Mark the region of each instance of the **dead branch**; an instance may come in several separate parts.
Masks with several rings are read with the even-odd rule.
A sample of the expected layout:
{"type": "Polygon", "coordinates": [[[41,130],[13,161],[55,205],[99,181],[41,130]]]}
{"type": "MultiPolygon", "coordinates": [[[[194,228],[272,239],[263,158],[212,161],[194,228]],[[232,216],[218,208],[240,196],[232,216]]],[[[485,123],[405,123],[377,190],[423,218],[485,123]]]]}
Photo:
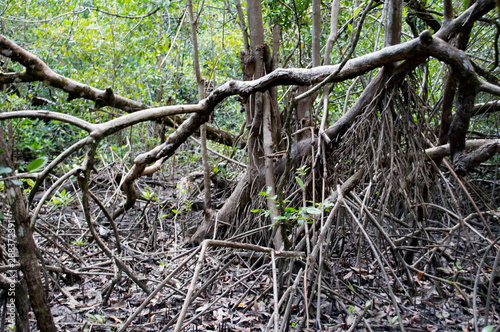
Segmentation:
{"type": "MultiPolygon", "coordinates": [[[[450,144],[446,144],[444,145],[426,149],[425,152],[428,157],[432,159],[438,159],[450,155],[450,144]]],[[[500,139],[478,139],[476,140],[467,140],[465,145],[466,150],[475,150],[487,145],[491,145],[500,144],[500,139]]]]}

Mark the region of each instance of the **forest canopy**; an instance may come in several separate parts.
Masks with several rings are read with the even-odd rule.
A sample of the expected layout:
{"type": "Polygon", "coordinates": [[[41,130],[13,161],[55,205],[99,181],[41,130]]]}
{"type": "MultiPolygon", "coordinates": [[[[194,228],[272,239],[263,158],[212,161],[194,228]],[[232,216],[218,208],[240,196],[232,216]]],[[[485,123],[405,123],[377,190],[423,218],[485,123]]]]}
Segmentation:
{"type": "Polygon", "coordinates": [[[23,330],[90,329],[94,326],[123,331],[130,328],[179,331],[197,326],[215,330],[305,330],[454,329],[491,331],[500,324],[498,301],[500,196],[499,51],[500,22],[495,0],[366,0],[198,1],[171,1],[25,0],[0,3],[0,155],[1,193],[0,300],[5,304],[1,324],[23,330]],[[88,293],[99,295],[87,306],[88,293]],[[437,309],[426,318],[427,304],[437,309]]]}

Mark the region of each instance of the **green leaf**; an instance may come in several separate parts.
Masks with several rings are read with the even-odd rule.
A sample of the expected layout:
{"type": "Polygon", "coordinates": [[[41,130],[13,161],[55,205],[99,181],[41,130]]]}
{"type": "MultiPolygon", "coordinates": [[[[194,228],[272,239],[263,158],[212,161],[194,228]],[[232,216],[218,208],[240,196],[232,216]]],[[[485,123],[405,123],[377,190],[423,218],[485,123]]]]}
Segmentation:
{"type": "Polygon", "coordinates": [[[306,208],[306,212],[310,214],[314,214],[316,215],[321,214],[321,210],[317,208],[311,206],[306,208]]]}
{"type": "Polygon", "coordinates": [[[4,167],[0,165],[0,174],[2,174],[11,173],[12,171],[12,169],[8,167],[4,167]]]}
{"type": "Polygon", "coordinates": [[[494,330],[494,326],[493,325],[490,325],[483,327],[481,331],[482,332],[492,332],[494,330]]]}
{"type": "Polygon", "coordinates": [[[300,187],[304,189],[304,184],[303,182],[300,178],[296,176],[295,178],[300,187]]]}
{"type": "Polygon", "coordinates": [[[27,169],[30,173],[38,170],[47,164],[48,158],[44,156],[36,159],[27,166],[27,169]]]}
{"type": "Polygon", "coordinates": [[[14,179],[15,180],[11,180],[12,184],[14,185],[21,186],[23,184],[20,180],[14,179]]]}
{"type": "Polygon", "coordinates": [[[353,17],[359,16],[358,15],[362,7],[361,5],[357,7],[354,13],[353,17]]]}
{"type": "Polygon", "coordinates": [[[251,212],[254,213],[258,212],[261,210],[259,209],[252,209],[251,212]]]}

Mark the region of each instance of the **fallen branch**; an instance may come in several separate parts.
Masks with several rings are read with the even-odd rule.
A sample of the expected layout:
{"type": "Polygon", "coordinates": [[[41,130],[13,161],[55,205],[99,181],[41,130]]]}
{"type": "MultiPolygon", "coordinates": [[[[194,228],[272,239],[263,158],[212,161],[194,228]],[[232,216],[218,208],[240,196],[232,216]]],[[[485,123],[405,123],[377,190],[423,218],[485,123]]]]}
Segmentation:
{"type": "Polygon", "coordinates": [[[304,252],[288,251],[276,251],[272,248],[259,246],[258,245],[216,240],[204,240],[201,245],[201,251],[198,259],[190,286],[180,314],[176,324],[175,332],[178,332],[182,330],[183,323],[188,307],[191,302],[191,298],[194,291],[200,270],[205,257],[205,254],[208,247],[225,247],[230,248],[252,250],[252,251],[269,253],[276,257],[298,258],[306,256],[304,252]]]}
{"type": "MultiPolygon", "coordinates": [[[[500,139],[479,139],[475,140],[470,140],[466,141],[466,150],[480,150],[483,152],[478,152],[479,157],[475,157],[478,159],[486,153],[491,150],[498,149],[498,146],[500,146],[500,139]]],[[[425,150],[426,155],[430,158],[434,160],[440,158],[450,155],[450,143],[445,145],[439,146],[431,148],[425,150]]],[[[468,154],[471,161],[476,159],[471,156],[473,154],[468,154]]],[[[479,161],[481,162],[491,157],[491,155],[486,159],[479,161]]]]}

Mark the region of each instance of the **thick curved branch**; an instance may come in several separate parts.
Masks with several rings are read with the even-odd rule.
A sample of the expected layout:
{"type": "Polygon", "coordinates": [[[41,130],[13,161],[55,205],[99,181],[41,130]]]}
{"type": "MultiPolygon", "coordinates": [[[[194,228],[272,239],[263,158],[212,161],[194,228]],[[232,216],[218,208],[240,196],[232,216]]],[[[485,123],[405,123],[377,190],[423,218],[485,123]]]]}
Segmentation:
{"type": "Polygon", "coordinates": [[[495,8],[495,0],[479,0],[471,6],[459,16],[447,24],[441,27],[435,36],[444,40],[448,41],[461,31],[464,27],[472,24],[479,19],[484,15],[495,8]]]}
{"type": "Polygon", "coordinates": [[[479,90],[485,92],[487,92],[494,95],[500,96],[500,87],[491,83],[484,81],[481,80],[480,83],[479,90]]]}
{"type": "Polygon", "coordinates": [[[160,107],[147,109],[128,114],[95,126],[97,129],[90,134],[96,138],[103,138],[138,123],[154,120],[165,116],[198,112],[204,109],[198,104],[192,104],[190,105],[177,105],[160,107]]]}
{"type": "Polygon", "coordinates": [[[443,3],[444,3],[443,6],[444,11],[443,12],[443,24],[447,24],[448,22],[452,20],[454,15],[453,4],[451,0],[444,0],[443,3]]]}
{"type": "MultiPolygon", "coordinates": [[[[464,26],[468,26],[473,23],[487,13],[495,8],[495,0],[479,0],[452,21],[441,27],[437,33],[433,36],[428,32],[423,32],[418,39],[422,40],[423,44],[429,46],[427,52],[420,53],[415,50],[414,57],[409,57],[404,61],[395,67],[394,73],[399,74],[392,82],[396,82],[426,59],[427,56],[432,55],[445,62],[451,61],[451,65],[466,76],[473,77],[473,82],[478,84],[473,88],[478,89],[478,85],[485,86],[470,69],[472,65],[465,54],[460,52],[445,42],[449,40],[463,29],[464,26]],[[443,51],[440,50],[439,46],[444,47],[443,51]],[[461,63],[459,59],[465,62],[461,63]],[[466,68],[462,68],[464,64],[466,68]]],[[[348,112],[347,112],[332,126],[325,131],[326,136],[335,144],[336,144],[358,116],[364,112],[380,90],[380,86],[382,79],[381,72],[375,79],[366,87],[362,94],[348,112]]],[[[399,46],[404,48],[409,42],[399,45],[386,48],[380,51],[394,48],[399,46]]]]}
{"type": "MultiPolygon", "coordinates": [[[[473,150],[472,152],[466,153],[465,151],[455,163],[455,168],[463,174],[472,170],[481,163],[488,160],[496,154],[500,153],[500,139],[479,139],[475,140],[470,140],[465,142],[465,150],[473,150]]],[[[428,157],[434,160],[443,158],[451,153],[450,144],[440,146],[424,150],[428,157]]]]}
{"type": "Polygon", "coordinates": [[[490,102],[477,104],[473,107],[471,112],[473,117],[474,116],[485,114],[495,113],[500,111],[500,101],[494,101],[490,102]]]}
{"type": "MultiPolygon", "coordinates": [[[[120,214],[134,205],[137,196],[133,183],[137,178],[141,177],[149,164],[168,159],[181,144],[205,122],[216,105],[229,96],[237,94],[247,96],[253,93],[267,90],[275,85],[308,85],[320,82],[333,73],[332,81],[339,81],[358,76],[369,70],[394,62],[417,57],[433,56],[449,64],[457,73],[458,77],[468,83],[468,87],[474,94],[487,84],[478,78],[466,54],[438,38],[434,37],[428,32],[423,32],[420,37],[411,41],[385,48],[376,52],[350,60],[339,71],[340,65],[317,67],[309,69],[278,69],[265,76],[253,81],[229,81],[215,90],[205,99],[200,102],[201,111],[193,115],[187,120],[169,137],[165,143],[146,153],[139,155],[134,161],[135,165],[124,181],[123,188],[127,196],[127,200],[121,209],[116,212],[115,218],[120,214]]],[[[360,113],[363,108],[358,106],[359,113],[347,112],[344,116],[325,132],[331,140],[338,140],[339,134],[343,133],[360,113]]],[[[462,131],[460,130],[459,138],[452,143],[452,150],[461,151],[462,131]]],[[[371,87],[377,91],[382,75],[378,75],[379,79],[375,78],[371,87]]],[[[359,97],[358,102],[367,106],[369,101],[359,97]]],[[[467,108],[471,105],[468,99],[467,108]]],[[[468,114],[465,108],[463,114],[468,114]]]]}
{"type": "Polygon", "coordinates": [[[110,87],[105,90],[100,90],[90,86],[65,77],[56,73],[37,57],[31,53],[25,50],[4,36],[0,34],[0,54],[1,54],[22,65],[26,68],[27,75],[29,75],[33,78],[32,81],[42,81],[46,85],[52,86],[68,93],[68,100],[82,98],[94,101],[97,109],[104,106],[110,106],[130,112],[148,108],[145,104],[114,94],[110,87]]]}
{"type": "Polygon", "coordinates": [[[55,120],[65,122],[69,124],[73,125],[86,131],[90,133],[95,130],[97,126],[79,118],[67,114],[61,113],[42,110],[25,110],[21,111],[13,111],[0,113],[0,121],[2,120],[18,118],[24,118],[39,119],[47,121],[48,120],[55,120]]]}
{"type": "MultiPolygon", "coordinates": [[[[431,148],[425,150],[426,155],[430,158],[434,160],[434,159],[443,158],[450,155],[450,144],[446,144],[444,145],[431,148]]],[[[476,150],[484,146],[495,144],[500,144],[500,139],[477,139],[475,140],[467,140],[465,146],[466,150],[470,151],[472,150],[476,150]]]]}
{"type": "MultiPolygon", "coordinates": [[[[114,93],[110,87],[105,90],[97,89],[85,84],[73,80],[58,74],[53,71],[40,59],[35,56],[4,36],[0,35],[0,54],[1,54],[26,67],[26,72],[20,73],[10,73],[0,74],[0,84],[17,83],[41,81],[45,84],[52,86],[68,93],[68,100],[80,98],[87,99],[95,102],[96,109],[106,106],[110,106],[131,113],[149,109],[148,105],[124,97],[114,93]]],[[[207,138],[222,144],[230,146],[234,146],[234,137],[228,133],[219,130],[207,124],[207,138]]],[[[184,120],[178,117],[171,116],[168,125],[175,127],[179,126],[184,120]]],[[[183,112],[176,113],[174,112],[170,114],[187,113],[183,112]]]]}
{"type": "Polygon", "coordinates": [[[439,38],[431,36],[428,31],[425,31],[419,36],[423,43],[427,45],[428,49],[428,54],[450,65],[460,80],[467,80],[468,86],[478,91],[482,87],[485,82],[479,78],[475,71],[473,66],[465,52],[456,48],[439,38]]]}
{"type": "Polygon", "coordinates": [[[441,28],[441,24],[440,23],[418,0],[410,0],[409,2],[408,0],[408,5],[412,10],[412,14],[413,14],[420,19],[426,23],[429,27],[435,31],[437,31],[441,28]]]}
{"type": "Polygon", "coordinates": [[[457,166],[455,166],[459,169],[463,169],[465,173],[472,170],[481,163],[488,160],[496,154],[500,153],[500,140],[495,140],[497,141],[485,144],[473,152],[470,153],[461,157],[457,166]]]}
{"type": "Polygon", "coordinates": [[[26,72],[20,73],[14,73],[8,72],[10,73],[6,73],[0,74],[0,84],[23,83],[21,82],[31,82],[36,80],[36,78],[32,75],[26,72]]]}

